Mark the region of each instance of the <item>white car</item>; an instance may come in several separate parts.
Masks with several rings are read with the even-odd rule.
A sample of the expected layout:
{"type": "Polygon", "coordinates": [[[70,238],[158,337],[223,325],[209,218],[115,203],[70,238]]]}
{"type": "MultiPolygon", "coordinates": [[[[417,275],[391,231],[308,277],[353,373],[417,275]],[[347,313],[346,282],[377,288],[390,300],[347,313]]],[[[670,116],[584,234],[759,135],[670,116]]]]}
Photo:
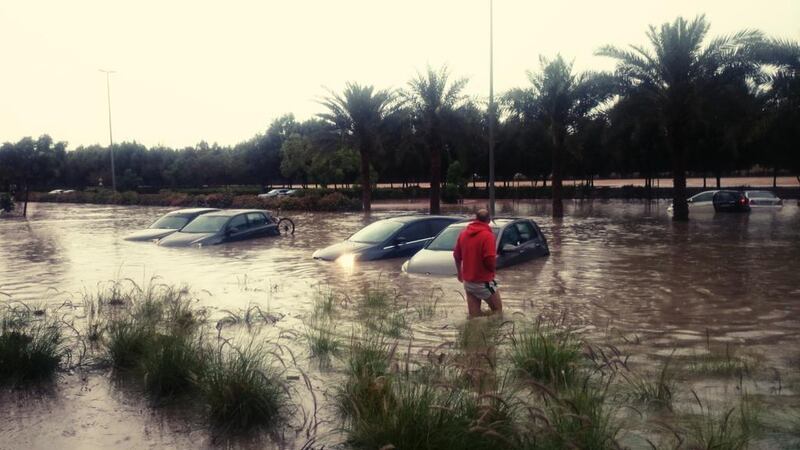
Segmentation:
{"type": "Polygon", "coordinates": [[[298,191],[296,189],[281,188],[277,189],[273,189],[265,193],[258,195],[259,198],[268,198],[275,197],[292,195],[298,191]]]}
{"type": "Polygon", "coordinates": [[[54,195],[62,194],[66,194],[73,193],[76,191],[69,189],[65,190],[59,189],[55,189],[53,190],[48,192],[48,194],[56,194],[54,195]]]}
{"type": "MultiPolygon", "coordinates": [[[[714,195],[719,191],[717,190],[713,190],[711,191],[705,191],[697,194],[687,199],[687,202],[690,209],[697,209],[695,208],[707,209],[705,208],[713,209],[713,199],[714,195]]],[[[673,205],[671,204],[668,208],[669,213],[673,211],[673,205]]]]}
{"type": "Polygon", "coordinates": [[[750,207],[755,209],[766,208],[782,208],[783,204],[782,200],[770,191],[758,190],[751,191],[745,191],[745,196],[748,200],[750,207]]]}

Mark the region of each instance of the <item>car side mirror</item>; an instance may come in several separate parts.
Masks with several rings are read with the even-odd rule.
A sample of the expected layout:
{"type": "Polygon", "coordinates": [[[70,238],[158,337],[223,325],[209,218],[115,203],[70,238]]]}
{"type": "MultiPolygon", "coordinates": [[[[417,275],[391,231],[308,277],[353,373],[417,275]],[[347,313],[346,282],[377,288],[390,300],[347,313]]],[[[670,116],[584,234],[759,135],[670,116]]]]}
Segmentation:
{"type": "Polygon", "coordinates": [[[509,243],[505,244],[501,247],[501,253],[510,252],[512,252],[516,250],[517,248],[517,246],[513,244],[509,243]]]}
{"type": "Polygon", "coordinates": [[[687,199],[687,203],[693,203],[693,200],[691,199],[687,199]]]}
{"type": "Polygon", "coordinates": [[[401,246],[407,243],[407,238],[402,236],[398,236],[400,237],[395,238],[394,242],[396,246],[401,246]]]}

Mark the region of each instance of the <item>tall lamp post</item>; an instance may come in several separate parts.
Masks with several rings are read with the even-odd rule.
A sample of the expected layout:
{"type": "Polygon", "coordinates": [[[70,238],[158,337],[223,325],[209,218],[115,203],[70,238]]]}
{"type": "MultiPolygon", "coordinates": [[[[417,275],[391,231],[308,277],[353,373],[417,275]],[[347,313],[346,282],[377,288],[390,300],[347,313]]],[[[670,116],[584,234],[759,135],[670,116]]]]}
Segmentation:
{"type": "Polygon", "coordinates": [[[100,69],[98,70],[106,74],[107,88],[108,117],[109,123],[110,156],[111,162],[112,188],[113,192],[117,192],[116,191],[115,168],[113,146],[112,124],[111,117],[110,85],[110,75],[116,71],[100,69]]]}
{"type": "Polygon", "coordinates": [[[490,12],[489,10],[490,28],[490,32],[489,41],[490,45],[489,52],[489,92],[489,157],[489,212],[493,218],[495,214],[495,175],[494,140],[494,127],[495,117],[493,93],[493,0],[489,0],[490,12]]]}

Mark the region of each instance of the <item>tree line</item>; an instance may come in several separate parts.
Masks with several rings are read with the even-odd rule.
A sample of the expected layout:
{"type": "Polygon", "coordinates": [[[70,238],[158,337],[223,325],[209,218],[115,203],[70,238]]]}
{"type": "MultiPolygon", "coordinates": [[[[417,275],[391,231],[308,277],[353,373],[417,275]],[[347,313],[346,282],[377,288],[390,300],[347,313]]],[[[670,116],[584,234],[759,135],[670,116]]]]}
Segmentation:
{"type": "MultiPolygon", "coordinates": [[[[467,79],[455,77],[446,67],[426,68],[400,89],[380,89],[352,81],[340,92],[329,92],[319,100],[321,111],[316,117],[298,122],[291,113],[274,120],[264,133],[231,147],[203,143],[181,149],[146,147],[133,141],[113,145],[119,191],[148,186],[157,188],[230,185],[317,184],[328,186],[356,183],[361,186],[363,209],[370,210],[372,185],[377,182],[398,183],[430,182],[430,212],[438,213],[443,175],[453,183],[476,177],[485,180],[488,173],[488,129],[490,117],[494,117],[497,179],[528,179],[551,183],[554,216],[562,216],[561,186],[564,177],[583,179],[590,186],[595,177],[634,175],[650,180],[671,171],[674,183],[674,219],[687,220],[686,173],[715,177],[759,166],[762,170],[800,172],[800,43],[773,39],[756,30],[745,30],[726,36],[709,38],[709,24],[703,15],[690,20],[681,18],[647,30],[647,46],[602,46],[596,53],[616,60],[614,72],[577,72],[565,57],[540,58],[538,69],[528,72],[529,84],[501,94],[489,115],[487,102],[466,96],[467,79]]],[[[0,146],[0,183],[7,184],[80,188],[111,183],[109,147],[94,145],[66,151],[66,144],[43,135],[0,146]]]]}

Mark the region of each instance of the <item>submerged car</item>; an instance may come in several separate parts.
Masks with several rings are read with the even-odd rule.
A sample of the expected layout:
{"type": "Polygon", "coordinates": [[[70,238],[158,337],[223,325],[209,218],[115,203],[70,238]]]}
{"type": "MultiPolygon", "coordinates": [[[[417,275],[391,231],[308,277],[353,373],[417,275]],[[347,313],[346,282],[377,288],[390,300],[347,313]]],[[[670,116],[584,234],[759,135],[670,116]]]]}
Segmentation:
{"type": "MultiPolygon", "coordinates": [[[[701,192],[687,199],[687,203],[690,209],[690,210],[697,209],[707,209],[710,211],[713,206],[713,199],[718,190],[707,191],[701,192]]],[[[673,210],[673,206],[671,203],[667,211],[672,212],[673,210]]]]}
{"type": "MultiPolygon", "coordinates": [[[[495,235],[497,248],[497,268],[507,267],[550,254],[546,239],[538,226],[533,220],[521,218],[497,218],[489,223],[495,235]]],[[[446,275],[455,276],[457,271],[453,256],[453,251],[459,235],[468,226],[469,222],[464,221],[449,226],[438,235],[424,248],[402,266],[403,272],[433,275],[446,275]]]]}
{"type": "Polygon", "coordinates": [[[348,259],[364,261],[411,256],[428,244],[439,232],[449,225],[461,220],[460,218],[444,216],[402,216],[376,221],[363,228],[344,241],[316,251],[312,256],[316,259],[333,261],[343,257],[348,259]]]}
{"type": "Polygon", "coordinates": [[[294,224],[288,218],[277,219],[269,211],[261,210],[221,210],[199,216],[178,231],[159,240],[158,245],[168,247],[205,246],[256,238],[267,236],[276,236],[284,233],[289,234],[294,232],[294,224]]]}
{"type": "Polygon", "coordinates": [[[749,191],[745,191],[745,196],[748,200],[751,209],[772,208],[783,208],[783,201],[772,192],[763,190],[751,190],[749,191]]]}
{"type": "Polygon", "coordinates": [[[135,232],[123,238],[129,241],[151,241],[163,238],[183,228],[190,222],[200,215],[220,210],[213,208],[189,208],[187,209],[182,209],[170,212],[161,217],[152,224],[146,229],[135,232]]]}
{"type": "Polygon", "coordinates": [[[714,212],[749,212],[750,210],[749,201],[743,192],[730,190],[720,190],[714,194],[713,199],[714,212]]]}

